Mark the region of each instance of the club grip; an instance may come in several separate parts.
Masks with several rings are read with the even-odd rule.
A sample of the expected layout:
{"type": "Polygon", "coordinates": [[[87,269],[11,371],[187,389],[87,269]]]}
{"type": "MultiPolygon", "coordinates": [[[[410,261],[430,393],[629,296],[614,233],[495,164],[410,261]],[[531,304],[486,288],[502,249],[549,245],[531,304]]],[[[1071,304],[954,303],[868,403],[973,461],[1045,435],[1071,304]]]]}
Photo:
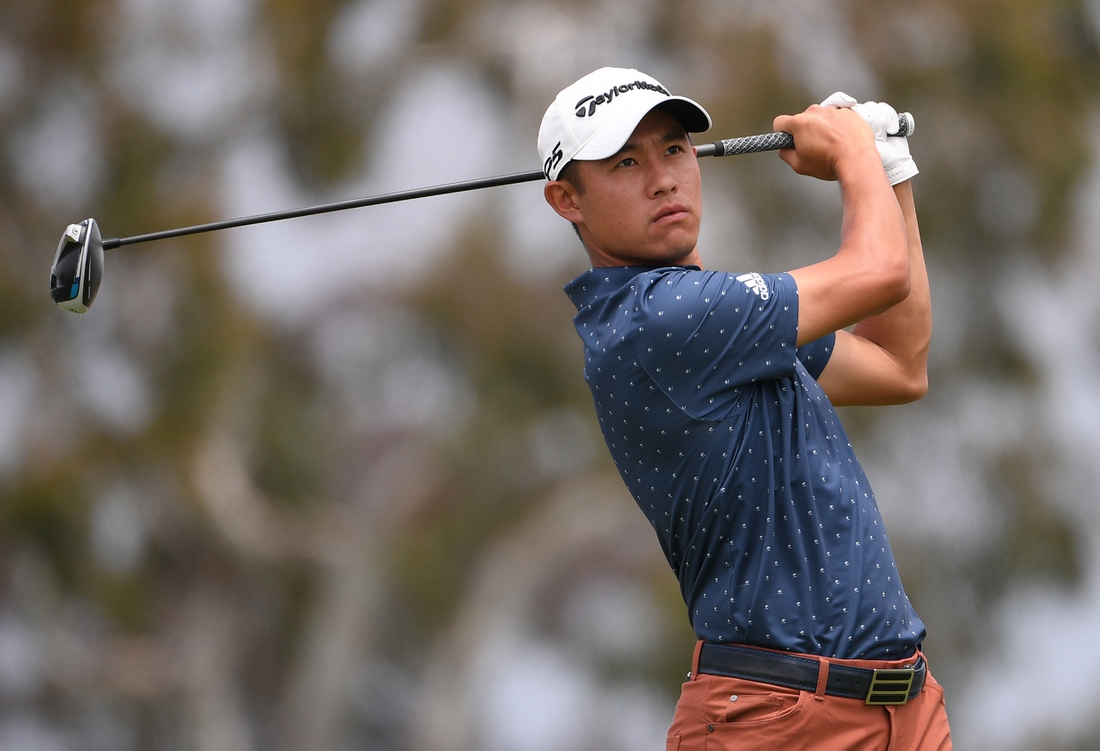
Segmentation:
{"type": "Polygon", "coordinates": [[[711,156],[727,156],[765,151],[793,148],[794,144],[793,137],[788,133],[780,131],[771,133],[719,140],[712,143],[699,145],[696,150],[698,157],[711,156]]]}
{"type": "MultiPolygon", "coordinates": [[[[712,143],[702,144],[696,147],[697,157],[716,156],[727,156],[758,152],[794,148],[794,139],[790,134],[781,131],[769,133],[736,138],[719,140],[712,143]]],[[[903,112],[898,114],[899,120],[898,132],[892,135],[907,137],[915,132],[915,121],[911,113],[903,112]]]]}
{"type": "Polygon", "coordinates": [[[898,132],[889,135],[907,137],[912,135],[915,131],[915,120],[912,114],[907,112],[898,113],[899,121],[898,132]]]}

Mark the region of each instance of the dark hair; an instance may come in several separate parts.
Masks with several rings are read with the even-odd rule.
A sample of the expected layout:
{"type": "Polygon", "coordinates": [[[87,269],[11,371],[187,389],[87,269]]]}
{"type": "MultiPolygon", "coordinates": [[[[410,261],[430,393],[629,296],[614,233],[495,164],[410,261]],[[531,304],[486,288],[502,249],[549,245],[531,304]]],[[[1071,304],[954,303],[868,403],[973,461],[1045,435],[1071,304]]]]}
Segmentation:
{"type": "Polygon", "coordinates": [[[570,161],[559,171],[558,179],[567,182],[575,188],[579,194],[584,195],[585,189],[578,170],[576,161],[570,161]]]}

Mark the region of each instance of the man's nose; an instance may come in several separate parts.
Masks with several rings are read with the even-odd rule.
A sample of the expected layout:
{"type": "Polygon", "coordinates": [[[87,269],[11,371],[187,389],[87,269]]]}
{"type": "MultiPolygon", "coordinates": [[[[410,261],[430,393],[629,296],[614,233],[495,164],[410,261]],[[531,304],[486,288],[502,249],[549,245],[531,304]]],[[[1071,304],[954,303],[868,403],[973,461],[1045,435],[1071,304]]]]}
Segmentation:
{"type": "Polygon", "coordinates": [[[659,159],[650,162],[649,174],[648,178],[650,194],[655,196],[676,191],[678,186],[678,182],[675,177],[663,162],[659,159]]]}

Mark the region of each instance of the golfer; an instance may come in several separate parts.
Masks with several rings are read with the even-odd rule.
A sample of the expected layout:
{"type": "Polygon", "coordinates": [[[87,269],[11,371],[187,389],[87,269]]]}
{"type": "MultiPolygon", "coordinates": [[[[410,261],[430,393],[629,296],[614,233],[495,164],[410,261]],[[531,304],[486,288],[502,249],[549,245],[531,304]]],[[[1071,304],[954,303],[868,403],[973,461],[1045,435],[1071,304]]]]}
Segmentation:
{"type": "Polygon", "coordinates": [[[897,129],[897,113],[885,103],[862,103],[839,93],[797,115],[776,117],[773,128],[793,134],[796,147],[779,153],[797,174],[840,183],[844,214],[839,250],[831,258],[785,273],[708,270],[697,246],[702,207],[700,170],[689,135],[711,127],[707,111],[636,70],[603,68],[562,90],[545,114],[538,137],[549,206],[574,225],[593,266],[564,288],[578,310],[574,321],[585,350],[585,372],[603,435],[622,478],[649,520],[680,585],[698,641],[668,737],[666,749],[948,749],[951,745],[942,692],[920,650],[926,631],[904,591],[870,484],[854,454],[833,406],[899,404],[920,398],[927,389],[926,362],[931,330],[929,292],[909,178],[918,173],[904,138],[886,136],[897,129]]]}

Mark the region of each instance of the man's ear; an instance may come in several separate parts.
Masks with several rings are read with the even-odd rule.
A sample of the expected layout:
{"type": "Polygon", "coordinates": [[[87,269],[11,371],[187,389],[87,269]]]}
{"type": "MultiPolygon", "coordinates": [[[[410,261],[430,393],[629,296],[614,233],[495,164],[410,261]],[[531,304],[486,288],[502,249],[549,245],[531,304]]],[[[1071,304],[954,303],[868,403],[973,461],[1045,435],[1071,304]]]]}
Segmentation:
{"type": "Polygon", "coordinates": [[[577,196],[576,189],[567,182],[560,180],[548,182],[544,187],[544,196],[547,203],[562,217],[574,224],[579,224],[584,222],[583,214],[576,200],[577,196]]]}

